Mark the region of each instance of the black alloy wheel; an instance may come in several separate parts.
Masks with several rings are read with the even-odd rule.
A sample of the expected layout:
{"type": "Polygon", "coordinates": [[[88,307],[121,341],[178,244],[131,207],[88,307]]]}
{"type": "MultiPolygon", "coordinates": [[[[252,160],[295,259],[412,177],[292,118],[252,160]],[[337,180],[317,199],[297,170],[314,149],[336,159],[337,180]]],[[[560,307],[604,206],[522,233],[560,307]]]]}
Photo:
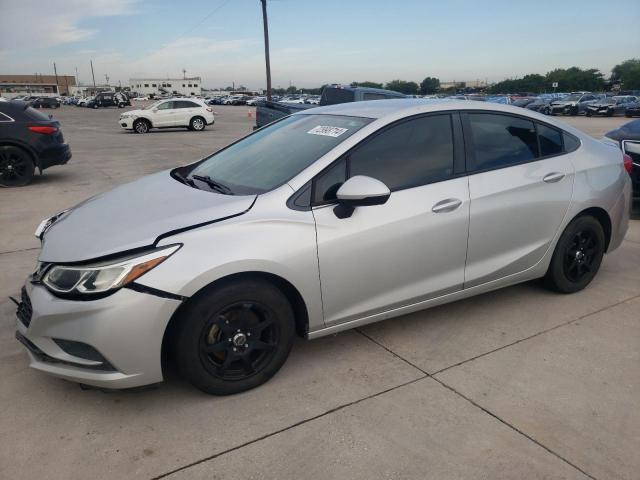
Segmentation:
{"type": "Polygon", "coordinates": [[[594,231],[590,229],[576,231],[570,243],[565,247],[564,270],[565,275],[571,282],[578,283],[591,273],[594,266],[594,261],[599,251],[598,244],[598,239],[594,231]]]}
{"type": "Polygon", "coordinates": [[[599,270],[605,252],[605,238],[603,228],[599,221],[591,216],[582,216],[573,220],[567,227],[558,241],[545,278],[546,282],[552,289],[564,293],[572,293],[583,289],[591,282],[599,270]]]}
{"type": "Polygon", "coordinates": [[[262,279],[245,279],[218,285],[213,285],[204,289],[189,300],[180,313],[174,344],[174,356],[182,376],[199,389],[209,394],[226,395],[237,393],[256,387],[270,379],[283,365],[292,347],[295,334],[295,321],[292,307],[287,298],[278,287],[262,279]]]}
{"type": "Polygon", "coordinates": [[[232,304],[220,311],[213,314],[202,330],[199,347],[200,358],[207,371],[213,376],[222,380],[243,380],[259,372],[271,361],[280,338],[280,333],[278,325],[274,320],[275,314],[269,307],[255,302],[247,301],[232,304]]]}
{"type": "Polygon", "coordinates": [[[17,187],[24,186],[31,182],[34,175],[35,166],[29,154],[19,148],[11,146],[2,146],[0,149],[0,186],[9,187],[17,187]]]}

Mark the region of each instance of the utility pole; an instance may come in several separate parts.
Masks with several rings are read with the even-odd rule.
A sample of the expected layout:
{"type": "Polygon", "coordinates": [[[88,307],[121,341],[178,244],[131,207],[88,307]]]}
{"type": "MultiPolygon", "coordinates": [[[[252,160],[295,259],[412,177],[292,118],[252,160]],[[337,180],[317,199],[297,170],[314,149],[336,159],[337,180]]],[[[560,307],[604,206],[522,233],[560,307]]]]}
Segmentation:
{"type": "Polygon", "coordinates": [[[269,45],[268,26],[267,11],[267,7],[266,0],[260,0],[262,5],[263,21],[264,36],[265,52],[266,72],[267,90],[267,100],[271,101],[272,97],[271,78],[270,66],[269,45]]]}
{"type": "Polygon", "coordinates": [[[80,86],[79,85],[79,82],[78,69],[76,65],[75,69],[76,79],[76,85],[80,86]]]}
{"type": "Polygon", "coordinates": [[[183,74],[183,79],[186,79],[186,69],[183,68],[182,70],[183,74]]]}
{"type": "Polygon", "coordinates": [[[56,64],[54,61],[53,65],[54,67],[54,71],[56,82],[56,89],[58,94],[60,93],[59,90],[59,86],[58,88],[59,82],[57,72],[56,64]]]}
{"type": "Polygon", "coordinates": [[[90,60],[91,69],[93,82],[94,90],[95,92],[96,87],[94,71],[93,67],[92,60],[90,60]]]}
{"type": "Polygon", "coordinates": [[[105,74],[106,86],[109,86],[109,78],[108,74],[105,74]]]}

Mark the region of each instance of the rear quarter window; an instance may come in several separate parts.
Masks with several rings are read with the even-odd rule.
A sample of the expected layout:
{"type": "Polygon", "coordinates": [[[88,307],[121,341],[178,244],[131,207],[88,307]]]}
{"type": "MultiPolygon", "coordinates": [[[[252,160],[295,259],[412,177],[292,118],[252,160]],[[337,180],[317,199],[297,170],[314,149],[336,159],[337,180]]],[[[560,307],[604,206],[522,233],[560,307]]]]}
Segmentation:
{"type": "Polygon", "coordinates": [[[568,153],[572,152],[576,150],[580,147],[580,140],[576,137],[566,132],[563,132],[564,148],[565,152],[568,153]]]}

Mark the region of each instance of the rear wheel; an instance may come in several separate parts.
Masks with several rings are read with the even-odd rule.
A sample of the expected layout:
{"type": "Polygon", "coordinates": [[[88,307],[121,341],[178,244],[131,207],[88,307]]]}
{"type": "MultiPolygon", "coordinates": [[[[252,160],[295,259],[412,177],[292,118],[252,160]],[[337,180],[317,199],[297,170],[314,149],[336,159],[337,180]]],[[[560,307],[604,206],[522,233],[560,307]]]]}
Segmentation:
{"type": "Polygon", "coordinates": [[[92,107],[93,109],[97,109],[99,108],[97,104],[93,104],[92,107]]]}
{"type": "Polygon", "coordinates": [[[139,119],[134,122],[133,127],[135,132],[140,134],[144,134],[148,132],[150,127],[149,123],[145,120],[143,119],[139,119]]]}
{"type": "Polygon", "coordinates": [[[201,131],[205,129],[206,125],[206,124],[205,120],[201,117],[194,117],[190,120],[189,127],[190,129],[194,131],[201,131]]]}
{"type": "Polygon", "coordinates": [[[186,308],[176,340],[176,358],[181,374],[195,386],[206,393],[220,395],[233,394],[256,387],[267,381],[281,368],[291,349],[295,332],[293,311],[286,297],[277,287],[261,280],[245,280],[213,289],[210,293],[199,296],[186,308]]]}
{"type": "Polygon", "coordinates": [[[24,186],[30,183],[34,175],[35,167],[34,163],[30,155],[20,148],[12,146],[0,146],[0,186],[9,187],[17,187],[24,186]]]}
{"type": "Polygon", "coordinates": [[[583,216],[575,219],[569,224],[561,236],[556,246],[549,268],[545,277],[546,282],[552,289],[564,293],[573,293],[583,289],[592,281],[599,269],[605,251],[605,238],[602,226],[598,220],[590,216],[583,216]]]}
{"type": "Polygon", "coordinates": [[[121,102],[121,103],[118,104],[118,108],[124,108],[125,106],[125,104],[121,102]]]}

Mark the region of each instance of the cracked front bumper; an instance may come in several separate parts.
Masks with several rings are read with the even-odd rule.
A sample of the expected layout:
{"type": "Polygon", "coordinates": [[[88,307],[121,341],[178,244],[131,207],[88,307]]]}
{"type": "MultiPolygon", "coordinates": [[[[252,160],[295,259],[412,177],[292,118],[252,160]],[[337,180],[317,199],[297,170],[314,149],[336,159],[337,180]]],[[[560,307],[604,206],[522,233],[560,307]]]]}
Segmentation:
{"type": "Polygon", "coordinates": [[[67,380],[104,388],[130,388],[159,382],[163,379],[161,362],[162,342],[166,327],[171,317],[180,304],[179,300],[161,297],[124,288],[105,298],[88,301],[77,301],[63,299],[53,296],[45,287],[27,282],[18,311],[16,338],[27,348],[32,368],[67,380]],[[98,352],[107,362],[100,362],[72,355],[61,347],[65,340],[84,344],[98,352]],[[25,294],[30,308],[25,310],[25,294]]]}

